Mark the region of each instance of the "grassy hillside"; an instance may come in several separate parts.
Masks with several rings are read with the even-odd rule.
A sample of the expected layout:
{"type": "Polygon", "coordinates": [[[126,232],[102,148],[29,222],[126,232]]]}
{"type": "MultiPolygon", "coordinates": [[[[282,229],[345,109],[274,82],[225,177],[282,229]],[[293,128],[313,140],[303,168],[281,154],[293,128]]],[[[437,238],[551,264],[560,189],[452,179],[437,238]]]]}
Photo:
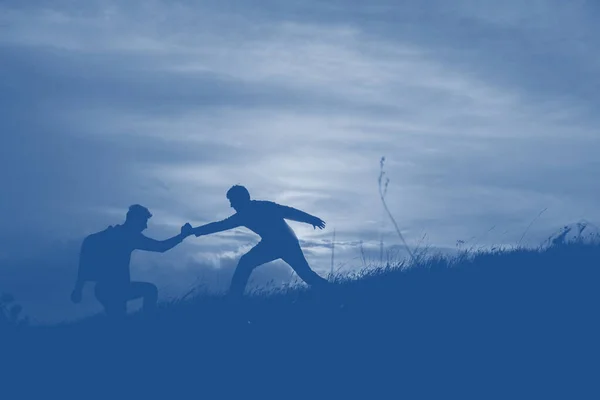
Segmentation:
{"type": "Polygon", "coordinates": [[[524,249],[475,254],[465,253],[456,258],[430,257],[410,267],[394,265],[368,269],[352,276],[338,276],[329,292],[317,293],[301,288],[250,294],[239,304],[230,304],[224,297],[203,295],[164,305],[152,319],[136,313],[121,326],[111,328],[102,317],[56,326],[24,328],[7,333],[3,341],[3,390],[14,398],[12,390],[45,396],[71,389],[80,397],[102,392],[118,398],[134,392],[133,398],[219,398],[257,395],[261,397],[358,398],[597,398],[599,362],[600,246],[573,242],[531,251],[524,249]]]}

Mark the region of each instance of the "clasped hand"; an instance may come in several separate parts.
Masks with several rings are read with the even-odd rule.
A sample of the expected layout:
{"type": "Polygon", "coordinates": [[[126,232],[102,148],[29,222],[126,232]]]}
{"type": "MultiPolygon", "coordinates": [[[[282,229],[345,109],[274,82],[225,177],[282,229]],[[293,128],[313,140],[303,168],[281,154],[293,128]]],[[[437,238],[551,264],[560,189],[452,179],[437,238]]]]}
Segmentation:
{"type": "Polygon", "coordinates": [[[182,236],[187,237],[193,234],[194,234],[194,229],[190,223],[185,223],[181,228],[181,235],[184,235],[182,236]]]}

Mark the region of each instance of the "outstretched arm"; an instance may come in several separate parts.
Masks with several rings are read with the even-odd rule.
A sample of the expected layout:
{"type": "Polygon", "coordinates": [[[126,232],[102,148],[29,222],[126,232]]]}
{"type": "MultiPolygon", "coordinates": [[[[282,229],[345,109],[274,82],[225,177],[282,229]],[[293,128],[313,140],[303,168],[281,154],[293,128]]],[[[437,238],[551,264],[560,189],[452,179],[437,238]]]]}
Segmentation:
{"type": "Polygon", "coordinates": [[[313,225],[313,227],[318,227],[322,230],[325,226],[325,222],[317,217],[300,210],[288,206],[278,205],[283,214],[283,218],[313,225]]]}
{"type": "Polygon", "coordinates": [[[183,241],[185,238],[193,233],[192,230],[191,225],[185,224],[181,229],[181,233],[170,238],[162,241],[155,240],[147,237],[141,234],[135,249],[162,253],[167,251],[174,247],[183,241]]]}
{"type": "Polygon", "coordinates": [[[227,230],[235,228],[241,226],[241,223],[236,213],[230,217],[226,219],[220,221],[214,222],[197,227],[192,229],[195,236],[197,237],[227,230]]]}
{"type": "Polygon", "coordinates": [[[148,251],[157,252],[163,253],[171,249],[183,241],[186,236],[182,234],[179,234],[168,239],[160,241],[143,236],[136,247],[136,249],[148,251]]]}

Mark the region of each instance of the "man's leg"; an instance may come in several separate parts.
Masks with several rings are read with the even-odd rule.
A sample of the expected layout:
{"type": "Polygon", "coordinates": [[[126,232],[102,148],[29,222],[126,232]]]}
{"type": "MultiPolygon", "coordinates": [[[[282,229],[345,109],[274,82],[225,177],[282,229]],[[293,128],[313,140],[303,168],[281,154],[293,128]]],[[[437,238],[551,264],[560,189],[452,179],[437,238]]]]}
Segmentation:
{"type": "Polygon", "coordinates": [[[286,248],[285,252],[281,258],[292,267],[292,268],[304,282],[311,286],[318,287],[325,287],[330,283],[311,269],[299,245],[293,245],[286,248]]]}
{"type": "Polygon", "coordinates": [[[132,281],[129,285],[128,296],[128,300],[133,300],[139,298],[143,298],[143,309],[145,313],[153,313],[156,309],[158,297],[158,292],[157,288],[154,284],[146,282],[138,282],[132,281]]]}
{"type": "Polygon", "coordinates": [[[98,283],[95,288],[95,296],[104,308],[106,314],[111,320],[118,321],[123,319],[127,315],[126,301],[121,290],[104,284],[98,283]]]}
{"type": "Polygon", "coordinates": [[[261,241],[247,253],[240,258],[232,279],[229,291],[229,296],[236,298],[241,297],[243,293],[253,269],[260,265],[274,260],[280,258],[275,249],[273,249],[261,241]]]}

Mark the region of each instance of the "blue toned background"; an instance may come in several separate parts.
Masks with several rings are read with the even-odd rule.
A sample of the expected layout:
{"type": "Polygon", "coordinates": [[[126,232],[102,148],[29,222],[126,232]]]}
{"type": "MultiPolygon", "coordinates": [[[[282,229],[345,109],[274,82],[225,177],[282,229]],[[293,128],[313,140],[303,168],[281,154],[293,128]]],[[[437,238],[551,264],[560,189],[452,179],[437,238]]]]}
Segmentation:
{"type": "MultiPolygon", "coordinates": [[[[99,310],[89,291],[85,302],[75,307],[68,299],[75,277],[78,246],[85,235],[123,221],[128,205],[141,202],[154,213],[147,235],[160,239],[174,235],[183,223],[203,224],[232,214],[224,194],[233,183],[247,186],[254,198],[277,201],[319,216],[329,224],[323,232],[291,221],[314,268],[324,276],[330,270],[332,233],[336,229],[335,262],[343,270],[361,267],[359,241],[370,255],[378,258],[379,240],[394,246],[400,242],[382,209],[377,189],[380,156],[385,155],[390,185],[386,199],[408,242],[414,246],[426,235],[425,244],[451,252],[458,239],[489,246],[516,243],[540,210],[547,209],[530,228],[523,242],[536,246],[564,224],[584,219],[599,222],[598,108],[600,97],[596,84],[600,78],[598,6],[592,1],[493,2],[471,1],[369,1],[262,1],[261,8],[244,1],[59,1],[0,2],[0,175],[3,188],[0,198],[0,291],[12,292],[32,318],[42,321],[79,317],[99,310]]],[[[157,283],[163,299],[180,295],[200,283],[214,291],[226,288],[238,257],[257,241],[244,229],[193,239],[165,254],[134,254],[132,276],[157,283]]],[[[290,281],[292,271],[277,261],[255,271],[255,285],[290,281]]]]}

